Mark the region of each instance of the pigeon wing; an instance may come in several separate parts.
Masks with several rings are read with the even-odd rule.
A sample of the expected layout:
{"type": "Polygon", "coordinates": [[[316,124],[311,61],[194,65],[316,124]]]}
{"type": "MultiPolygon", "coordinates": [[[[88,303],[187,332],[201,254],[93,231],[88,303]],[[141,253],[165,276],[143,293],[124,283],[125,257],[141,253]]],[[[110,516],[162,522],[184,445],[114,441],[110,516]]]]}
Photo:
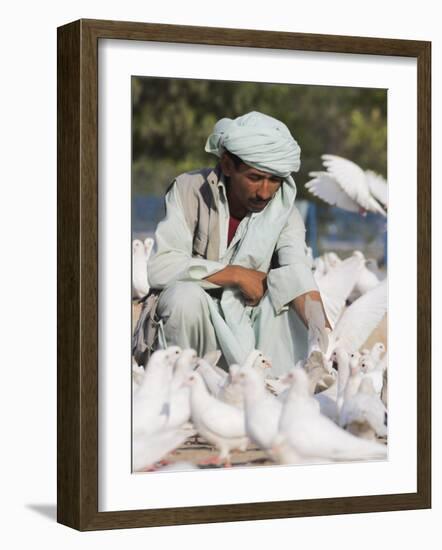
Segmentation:
{"type": "Polygon", "coordinates": [[[332,334],[332,340],[350,353],[358,350],[381,321],[387,310],[388,305],[387,286],[387,280],[385,280],[356,300],[344,311],[335,328],[332,334]]]}
{"type": "Polygon", "coordinates": [[[212,366],[203,359],[200,359],[196,371],[200,373],[209,390],[213,395],[217,395],[220,390],[226,381],[227,377],[223,378],[221,376],[212,366]]]}
{"type": "Polygon", "coordinates": [[[358,438],[347,432],[338,426],[330,419],[322,415],[316,415],[304,420],[309,421],[300,423],[294,421],[289,439],[297,451],[304,456],[319,457],[330,460],[353,460],[385,457],[386,453],[386,447],[376,443],[358,438]]]}
{"type": "Polygon", "coordinates": [[[355,163],[347,159],[333,155],[326,154],[322,155],[323,163],[329,173],[339,184],[348,195],[352,199],[361,207],[368,211],[377,212],[386,215],[385,212],[377,201],[371,195],[366,178],[365,172],[355,163]]]}
{"type": "Polygon", "coordinates": [[[168,430],[153,434],[149,437],[139,437],[134,439],[133,448],[133,467],[134,471],[139,471],[150,466],[164,457],[165,455],[179,447],[193,432],[178,430],[168,430]]]}
{"type": "Polygon", "coordinates": [[[355,212],[359,212],[359,206],[341,187],[335,178],[326,172],[311,172],[310,175],[313,179],[306,183],[305,186],[313,195],[321,199],[331,205],[336,206],[345,210],[355,212]]]}
{"type": "Polygon", "coordinates": [[[245,430],[244,413],[239,409],[233,406],[215,399],[213,399],[210,406],[206,408],[199,418],[199,424],[206,430],[221,438],[236,438],[245,437],[245,430]]]}
{"type": "Polygon", "coordinates": [[[317,282],[328,318],[334,328],[341,314],[345,308],[346,301],[355,286],[363,267],[363,259],[353,256],[338,264],[338,266],[331,270],[317,282]]]}
{"type": "Polygon", "coordinates": [[[367,182],[371,193],[384,207],[388,207],[388,188],[386,180],[380,175],[372,171],[368,170],[365,173],[367,182]]]}

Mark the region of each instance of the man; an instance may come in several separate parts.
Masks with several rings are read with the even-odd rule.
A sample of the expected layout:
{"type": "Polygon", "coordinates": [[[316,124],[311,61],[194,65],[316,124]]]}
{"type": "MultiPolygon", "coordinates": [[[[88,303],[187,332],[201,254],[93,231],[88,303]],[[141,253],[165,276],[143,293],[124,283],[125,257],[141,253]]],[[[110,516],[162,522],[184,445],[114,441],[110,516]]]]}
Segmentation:
{"type": "Polygon", "coordinates": [[[271,361],[273,375],[281,375],[307,354],[305,303],[307,297],[320,302],[320,296],[311,271],[311,262],[306,253],[304,224],[294,204],[297,189],[290,173],[298,171],[300,164],[300,148],[283,123],[262,113],[252,112],[233,120],[224,118],[217,122],[206,144],[206,151],[216,155],[220,160],[214,169],[204,169],[178,176],[166,194],[166,217],[158,226],[156,233],[157,252],[148,265],[148,279],[152,288],[161,290],[156,307],[156,314],[160,327],[159,344],[195,348],[200,356],[217,349],[222,350],[224,366],[242,362],[253,348],[260,349],[271,361]]]}

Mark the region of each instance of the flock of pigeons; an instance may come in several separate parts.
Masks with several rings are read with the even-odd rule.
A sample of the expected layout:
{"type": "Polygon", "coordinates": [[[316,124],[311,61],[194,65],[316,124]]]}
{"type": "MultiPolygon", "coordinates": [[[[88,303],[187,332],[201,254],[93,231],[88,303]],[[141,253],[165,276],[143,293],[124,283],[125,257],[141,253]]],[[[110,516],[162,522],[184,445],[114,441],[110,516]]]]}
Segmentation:
{"type": "MultiPolygon", "coordinates": [[[[221,354],[217,350],[201,358],[191,349],[182,350],[176,346],[154,352],[146,366],[132,363],[133,399],[133,471],[191,469],[208,464],[229,466],[232,451],[245,451],[250,444],[259,447],[271,462],[278,464],[323,463],[345,461],[386,459],[387,453],[387,357],[384,343],[378,341],[369,349],[364,349],[364,344],[383,319],[387,311],[387,281],[368,268],[369,263],[360,251],[343,260],[336,253],[327,253],[313,260],[314,275],[321,293],[326,315],[318,301],[306,300],[306,315],[309,324],[307,357],[294,366],[287,366],[287,375],[277,378],[268,374],[271,361],[258,350],[252,350],[243,365],[231,364],[228,372],[216,366],[221,354]],[[210,459],[195,464],[175,462],[168,466],[163,465],[168,454],[195,438],[201,438],[210,444],[216,452],[210,459]]],[[[147,280],[136,273],[146,273],[146,264],[153,247],[153,240],[133,241],[133,297],[143,297],[149,290],[147,280]]],[[[358,205],[351,208],[385,212],[373,196],[365,195],[359,191],[351,199],[358,205]]],[[[333,177],[342,177],[347,163],[354,164],[344,159],[323,155],[333,177]]],[[[340,195],[339,202],[350,209],[351,203],[340,195]]],[[[331,177],[328,173],[315,173],[316,178],[331,177]]]]}

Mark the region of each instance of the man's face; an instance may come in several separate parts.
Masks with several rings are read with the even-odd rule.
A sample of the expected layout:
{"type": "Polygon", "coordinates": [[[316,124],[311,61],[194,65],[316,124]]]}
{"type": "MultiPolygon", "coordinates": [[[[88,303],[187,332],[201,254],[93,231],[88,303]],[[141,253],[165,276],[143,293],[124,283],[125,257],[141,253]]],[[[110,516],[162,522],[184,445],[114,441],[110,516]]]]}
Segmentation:
{"type": "Polygon", "coordinates": [[[225,175],[230,178],[230,182],[228,192],[229,204],[233,214],[245,216],[248,212],[260,213],[273,197],[282,184],[283,178],[278,177],[251,167],[243,163],[236,167],[232,159],[225,154],[221,159],[221,167],[225,175]]]}

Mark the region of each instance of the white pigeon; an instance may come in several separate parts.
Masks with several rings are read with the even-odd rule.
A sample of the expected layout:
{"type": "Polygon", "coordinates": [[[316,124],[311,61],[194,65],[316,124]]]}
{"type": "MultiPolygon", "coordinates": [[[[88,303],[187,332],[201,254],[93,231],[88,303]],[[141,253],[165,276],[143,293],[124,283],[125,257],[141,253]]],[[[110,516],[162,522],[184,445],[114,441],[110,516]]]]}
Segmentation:
{"type": "Polygon", "coordinates": [[[302,457],[290,444],[287,438],[282,433],[278,433],[273,442],[270,450],[268,453],[274,461],[280,464],[286,465],[309,464],[313,464],[317,463],[322,464],[324,463],[324,459],[312,457],[308,458],[302,457]]]}
{"type": "MultiPolygon", "coordinates": [[[[324,390],[329,388],[336,383],[336,371],[334,370],[332,361],[327,360],[324,353],[320,351],[312,351],[305,362],[298,362],[297,366],[303,367],[309,377],[309,391],[314,397],[317,402],[322,413],[335,421],[337,417],[337,410],[336,399],[324,393],[324,390]]],[[[285,378],[286,388],[283,392],[278,395],[278,399],[283,403],[288,394],[288,389],[287,378],[285,378]]]]}
{"type": "Polygon", "coordinates": [[[154,243],[154,239],[152,238],[147,238],[144,240],[145,258],[146,266],[149,259],[153,249],[154,243]]]}
{"type": "Polygon", "coordinates": [[[221,390],[223,386],[227,380],[227,373],[225,377],[220,373],[207,361],[203,358],[199,358],[198,361],[197,370],[202,377],[208,389],[212,395],[217,396],[221,390]]]}
{"type": "Polygon", "coordinates": [[[316,281],[317,283],[326,273],[327,272],[325,263],[323,258],[321,256],[316,258],[313,261],[313,274],[316,281]]]}
{"type": "Polygon", "coordinates": [[[187,377],[186,383],[190,386],[191,392],[190,391],[191,414],[193,424],[200,435],[219,450],[219,455],[216,459],[216,463],[224,462],[226,465],[230,465],[230,452],[235,449],[246,450],[248,442],[248,438],[246,434],[244,412],[236,407],[221,401],[209,393],[207,387],[197,370],[187,377]]]}
{"type": "Polygon", "coordinates": [[[339,425],[353,434],[363,438],[375,440],[376,436],[383,437],[387,436],[387,428],[385,424],[386,409],[381,400],[374,390],[373,384],[371,378],[363,377],[355,394],[351,397],[346,398],[340,413],[339,425]]]}
{"type": "Polygon", "coordinates": [[[342,261],[340,257],[334,252],[326,252],[320,256],[313,259],[313,266],[315,270],[314,274],[316,278],[318,275],[322,276],[326,274],[337,267],[342,261]]]}
{"type": "Polygon", "coordinates": [[[380,175],[370,170],[366,170],[365,174],[370,190],[371,194],[383,205],[385,209],[388,209],[388,186],[386,180],[380,175]]]}
{"type": "Polygon", "coordinates": [[[353,354],[353,358],[349,362],[350,367],[349,371],[349,375],[345,385],[342,403],[339,408],[341,411],[345,402],[353,398],[357,393],[359,389],[361,383],[364,377],[364,375],[358,362],[357,354],[353,354]]]}
{"type": "Polygon", "coordinates": [[[259,370],[264,377],[265,371],[266,373],[265,369],[272,367],[270,360],[266,357],[264,355],[260,350],[253,349],[249,354],[244,362],[242,366],[246,367],[251,366],[259,370]]]}
{"type": "Polygon", "coordinates": [[[168,403],[172,378],[173,366],[181,350],[176,347],[165,350],[158,350],[152,354],[146,367],[146,371],[141,384],[134,394],[133,399],[133,432],[134,436],[148,432],[152,432],[162,428],[167,422],[169,411],[168,403]]]}
{"type": "Polygon", "coordinates": [[[336,381],[336,372],[333,366],[333,362],[326,360],[324,354],[319,351],[313,351],[305,362],[301,365],[307,373],[309,378],[309,385],[310,393],[313,394],[329,387],[336,381]]]}
{"type": "Polygon", "coordinates": [[[332,364],[336,367],[335,381],[328,388],[316,395],[327,394],[337,402],[339,398],[343,398],[344,393],[348,378],[350,374],[350,369],[358,364],[360,355],[358,351],[348,354],[344,348],[337,346],[331,355],[332,364]]]}
{"type": "Polygon", "coordinates": [[[335,399],[329,394],[324,391],[313,395],[315,400],[319,405],[319,409],[321,414],[327,417],[334,422],[337,423],[339,418],[339,413],[336,399],[335,399]]]}
{"type": "Polygon", "coordinates": [[[282,403],[266,390],[264,379],[254,368],[247,366],[242,366],[236,375],[239,379],[244,392],[245,425],[247,434],[253,442],[265,451],[269,450],[278,432],[279,421],[282,408],[282,403]]]}
{"type": "Polygon", "coordinates": [[[357,256],[353,256],[344,260],[317,281],[317,283],[328,319],[332,328],[335,327],[338,320],[346,306],[346,302],[360,278],[364,267],[364,260],[357,256]]]}
{"type": "Polygon", "coordinates": [[[385,408],[375,393],[370,379],[369,383],[364,382],[365,376],[362,372],[359,363],[359,355],[357,352],[352,354],[350,361],[350,374],[345,386],[343,403],[339,408],[339,425],[353,434],[368,439],[374,439],[373,425],[380,430],[379,435],[384,435],[380,427],[384,420],[385,408]],[[382,414],[379,421],[378,416],[379,405],[382,409],[382,414]],[[373,414],[370,413],[373,408],[373,414]],[[372,390],[368,391],[371,386],[372,390]]]}
{"type": "Polygon", "coordinates": [[[386,365],[386,361],[379,361],[376,363],[369,357],[363,357],[360,364],[362,372],[366,378],[370,378],[373,384],[374,390],[377,395],[380,396],[382,392],[384,379],[384,372],[386,365]]]}
{"type": "Polygon", "coordinates": [[[364,343],[373,331],[379,324],[384,316],[388,308],[387,281],[385,280],[359,298],[344,310],[332,332],[329,335],[329,347],[325,356],[329,358],[333,350],[338,346],[344,348],[349,354],[360,349],[364,343]]]}
{"type": "Polygon", "coordinates": [[[309,392],[307,375],[304,370],[294,367],[287,376],[291,378],[292,383],[281,414],[279,429],[295,452],[304,459],[339,461],[378,459],[386,457],[386,447],[378,443],[358,438],[345,431],[318,411],[317,404],[309,392]]]}
{"type": "Polygon", "coordinates": [[[141,384],[144,377],[145,371],[144,367],[143,366],[139,366],[133,358],[132,360],[132,389],[134,393],[137,390],[141,384]]]}
{"type": "Polygon", "coordinates": [[[361,271],[355,285],[354,292],[358,295],[362,295],[364,294],[378,285],[380,281],[374,272],[367,268],[367,264],[369,261],[365,257],[361,251],[355,250],[353,253],[353,257],[357,257],[363,262],[361,271]]]}
{"type": "Polygon", "coordinates": [[[278,396],[285,391],[289,387],[287,383],[283,382],[283,376],[275,378],[265,378],[266,387],[273,395],[278,396]]]}
{"type": "Polygon", "coordinates": [[[314,394],[314,398],[319,404],[321,414],[322,414],[330,419],[334,422],[337,423],[339,419],[339,411],[344,400],[344,393],[350,370],[350,360],[348,354],[342,348],[337,347],[332,354],[332,360],[337,363],[338,367],[337,374],[337,381],[327,390],[314,394]]]}
{"type": "Polygon", "coordinates": [[[372,362],[376,365],[380,362],[382,354],[386,351],[385,345],[381,342],[376,342],[372,347],[369,353],[369,357],[372,362]]]}
{"type": "Polygon", "coordinates": [[[337,371],[336,380],[325,390],[314,395],[314,398],[319,402],[321,413],[333,420],[334,422],[338,422],[339,418],[339,410],[343,403],[345,390],[350,373],[350,368],[357,366],[359,358],[359,352],[354,352],[349,355],[343,348],[337,347],[332,354],[333,364],[337,363],[337,371]]]}
{"type": "Polygon", "coordinates": [[[314,195],[328,203],[349,211],[358,212],[364,214],[368,211],[377,213],[386,216],[386,212],[379,202],[385,200],[387,184],[384,179],[385,193],[381,193],[380,190],[383,178],[370,171],[365,172],[355,163],[347,159],[334,155],[326,154],[321,157],[327,171],[312,172],[308,175],[314,178],[305,184],[306,188],[314,195]]]}
{"type": "Polygon", "coordinates": [[[186,349],[181,352],[176,361],[172,380],[170,388],[169,407],[169,415],[167,427],[183,427],[185,423],[189,422],[191,414],[190,403],[190,388],[184,384],[187,377],[193,370],[197,363],[197,354],[195,350],[191,349],[186,349]]]}
{"type": "Polygon", "coordinates": [[[244,397],[242,388],[237,377],[238,371],[239,373],[240,366],[236,364],[232,364],[229,368],[229,373],[228,377],[226,381],[218,393],[217,397],[224,402],[235,406],[241,409],[244,407],[244,397]]]}
{"type": "Polygon", "coordinates": [[[334,252],[326,252],[323,256],[327,271],[328,272],[333,269],[337,267],[342,261],[340,257],[334,252]]]}
{"type": "Polygon", "coordinates": [[[147,276],[147,270],[145,248],[143,244],[140,240],[137,239],[132,242],[132,296],[138,298],[144,297],[149,291],[149,286],[147,276]]]}
{"type": "Polygon", "coordinates": [[[173,366],[181,350],[176,346],[163,350],[158,350],[153,353],[146,367],[146,371],[139,387],[133,394],[133,419],[132,428],[133,468],[135,472],[151,468],[154,463],[166,454],[177,447],[190,435],[189,431],[172,429],[167,426],[170,411],[169,402],[173,366]]]}
{"type": "MultiPolygon", "coordinates": [[[[285,385],[285,389],[281,393],[277,395],[277,399],[282,403],[284,403],[288,395],[291,383],[291,378],[287,378],[287,374],[282,377],[281,378],[281,383],[285,385]]],[[[305,362],[304,360],[300,360],[296,363],[295,367],[302,369],[304,369],[305,362]]],[[[309,378],[309,390],[312,385],[309,378]]]]}
{"type": "MultiPolygon", "coordinates": [[[[242,408],[244,407],[244,397],[242,387],[237,376],[240,366],[235,364],[229,367],[229,374],[228,378],[216,396],[225,402],[236,406],[242,408]]],[[[253,349],[248,355],[243,365],[245,367],[250,367],[256,370],[264,381],[266,369],[271,369],[271,362],[258,350],[253,349]]]]}
{"type": "Polygon", "coordinates": [[[168,453],[179,447],[189,437],[196,431],[163,429],[164,430],[146,434],[142,437],[133,437],[133,471],[137,472],[144,471],[154,470],[154,464],[165,457],[168,453]]]}
{"type": "Polygon", "coordinates": [[[213,368],[221,377],[225,381],[227,380],[228,374],[225,370],[217,365],[218,362],[222,356],[222,352],[219,350],[212,351],[208,351],[202,358],[209,363],[213,368]]]}

